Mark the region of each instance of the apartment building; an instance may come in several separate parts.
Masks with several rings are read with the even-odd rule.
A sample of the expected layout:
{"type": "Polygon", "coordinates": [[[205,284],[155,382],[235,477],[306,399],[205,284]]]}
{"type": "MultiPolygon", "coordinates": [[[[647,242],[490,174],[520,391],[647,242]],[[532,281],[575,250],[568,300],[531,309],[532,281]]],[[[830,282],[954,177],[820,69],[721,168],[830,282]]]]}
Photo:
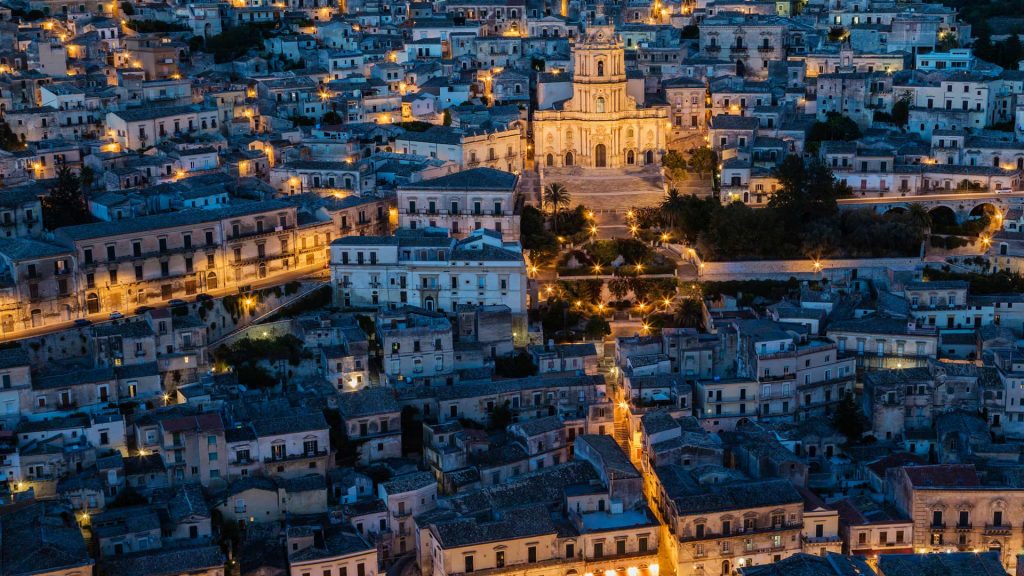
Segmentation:
{"type": "Polygon", "coordinates": [[[672,546],[678,574],[731,575],[734,569],[777,562],[801,551],[804,503],[802,496],[787,480],[751,480],[731,475],[728,471],[712,472],[705,479],[678,464],[656,467],[658,499],[664,517],[671,527],[672,537],[668,540],[672,546]]]}
{"type": "MultiPolygon", "coordinates": [[[[522,318],[526,311],[525,293],[526,269],[519,243],[503,241],[497,233],[484,229],[475,230],[461,240],[434,231],[401,229],[392,237],[344,237],[331,243],[331,267],[332,283],[336,286],[335,301],[342,306],[364,306],[395,307],[408,304],[434,311],[455,311],[459,304],[508,305],[514,318],[522,318]]],[[[519,326],[518,321],[513,330],[515,336],[519,326]]]]}
{"type": "MultiPolygon", "coordinates": [[[[917,551],[940,552],[969,551],[978,548],[1000,551],[1009,549],[1024,536],[1020,527],[1013,525],[1013,511],[1024,495],[1020,490],[1006,486],[982,484],[975,466],[968,464],[940,464],[889,469],[887,475],[888,489],[887,496],[894,505],[913,522],[913,546],[917,551]]],[[[1017,554],[1001,554],[1001,562],[1006,571],[1013,573],[1017,565],[1017,554]]]]}
{"type": "Polygon", "coordinates": [[[212,134],[218,131],[218,113],[216,109],[207,109],[200,106],[189,105],[174,107],[144,107],[108,112],[106,118],[106,124],[109,136],[113,137],[122,147],[133,150],[142,149],[158,144],[169,138],[186,134],[212,134]]]}
{"type": "Polygon", "coordinates": [[[297,244],[296,209],[294,205],[275,200],[239,204],[215,210],[193,210],[108,222],[100,222],[63,228],[57,232],[57,240],[73,247],[81,287],[78,306],[86,315],[131,310],[152,300],[162,301],[249,283],[283,273],[296,267],[292,255],[297,244]]]}
{"type": "Polygon", "coordinates": [[[920,324],[914,321],[877,315],[861,318],[837,320],[830,323],[827,332],[830,339],[837,343],[837,353],[841,356],[854,356],[857,369],[868,370],[917,367],[926,365],[928,359],[936,356],[938,349],[938,330],[933,326],[920,324]]]}
{"type": "Polygon", "coordinates": [[[516,172],[522,170],[524,159],[522,137],[519,127],[512,125],[504,125],[491,129],[454,128],[443,126],[434,126],[422,132],[408,131],[395,138],[395,150],[405,154],[414,154],[454,163],[459,169],[488,168],[509,172],[516,172]]]}
{"type": "Polygon", "coordinates": [[[482,228],[496,232],[506,240],[515,241],[519,239],[518,175],[490,168],[474,168],[449,175],[399,186],[397,192],[397,200],[400,226],[412,229],[431,228],[444,228],[449,230],[451,238],[465,238],[471,232],[482,228]]]}

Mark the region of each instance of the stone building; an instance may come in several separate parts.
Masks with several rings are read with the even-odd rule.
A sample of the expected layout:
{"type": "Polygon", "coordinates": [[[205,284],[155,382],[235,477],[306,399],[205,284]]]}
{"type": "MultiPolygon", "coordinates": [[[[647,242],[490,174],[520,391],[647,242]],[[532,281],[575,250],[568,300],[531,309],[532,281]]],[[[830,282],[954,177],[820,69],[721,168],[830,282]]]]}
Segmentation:
{"type": "Polygon", "coordinates": [[[589,27],[583,40],[573,47],[573,65],[572,98],[558,103],[551,109],[537,110],[534,114],[535,161],[539,165],[551,167],[578,166],[597,168],[616,168],[657,163],[671,131],[667,106],[641,107],[637,100],[643,96],[643,82],[640,78],[635,91],[626,73],[624,47],[613,26],[597,23],[589,27]]]}

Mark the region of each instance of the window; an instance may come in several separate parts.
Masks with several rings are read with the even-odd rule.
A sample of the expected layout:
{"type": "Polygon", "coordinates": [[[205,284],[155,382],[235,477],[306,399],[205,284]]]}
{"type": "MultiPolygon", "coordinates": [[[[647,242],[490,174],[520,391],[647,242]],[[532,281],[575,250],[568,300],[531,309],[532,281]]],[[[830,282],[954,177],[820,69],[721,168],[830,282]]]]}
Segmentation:
{"type": "Polygon", "coordinates": [[[594,542],[594,558],[599,558],[603,557],[603,543],[599,542],[594,542]]]}
{"type": "Polygon", "coordinates": [[[537,563],[537,550],[536,546],[528,546],[528,563],[537,563]]]}
{"type": "Polygon", "coordinates": [[[464,572],[468,573],[472,573],[474,570],[474,558],[471,554],[464,557],[464,572]]]}
{"type": "Polygon", "coordinates": [[[496,567],[501,568],[505,566],[505,552],[501,550],[496,551],[496,567]]]}

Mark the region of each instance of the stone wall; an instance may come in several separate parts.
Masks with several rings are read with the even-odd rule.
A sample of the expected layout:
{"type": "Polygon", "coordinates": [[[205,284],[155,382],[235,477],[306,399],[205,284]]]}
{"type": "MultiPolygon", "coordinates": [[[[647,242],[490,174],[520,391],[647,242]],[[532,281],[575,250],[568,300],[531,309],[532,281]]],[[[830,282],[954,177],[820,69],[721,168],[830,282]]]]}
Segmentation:
{"type": "Polygon", "coordinates": [[[706,281],[749,280],[757,279],[768,280],[786,280],[792,277],[802,280],[809,280],[826,278],[831,282],[838,282],[855,278],[888,281],[892,271],[914,271],[924,267],[924,262],[919,258],[880,258],[876,259],[839,259],[818,261],[820,269],[816,267],[814,260],[786,260],[723,262],[704,262],[697,265],[701,268],[700,280],[706,281]]]}

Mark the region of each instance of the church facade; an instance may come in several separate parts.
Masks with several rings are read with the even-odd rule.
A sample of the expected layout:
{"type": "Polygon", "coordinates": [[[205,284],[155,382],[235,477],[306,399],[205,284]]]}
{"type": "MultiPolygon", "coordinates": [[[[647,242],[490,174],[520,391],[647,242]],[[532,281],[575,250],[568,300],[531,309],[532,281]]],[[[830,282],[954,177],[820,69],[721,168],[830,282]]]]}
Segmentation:
{"type": "Polygon", "coordinates": [[[533,118],[535,163],[540,167],[581,166],[591,168],[621,168],[659,163],[671,130],[667,106],[641,107],[628,92],[624,48],[611,26],[598,25],[590,27],[573,49],[572,97],[551,109],[535,111],[533,118]]]}

